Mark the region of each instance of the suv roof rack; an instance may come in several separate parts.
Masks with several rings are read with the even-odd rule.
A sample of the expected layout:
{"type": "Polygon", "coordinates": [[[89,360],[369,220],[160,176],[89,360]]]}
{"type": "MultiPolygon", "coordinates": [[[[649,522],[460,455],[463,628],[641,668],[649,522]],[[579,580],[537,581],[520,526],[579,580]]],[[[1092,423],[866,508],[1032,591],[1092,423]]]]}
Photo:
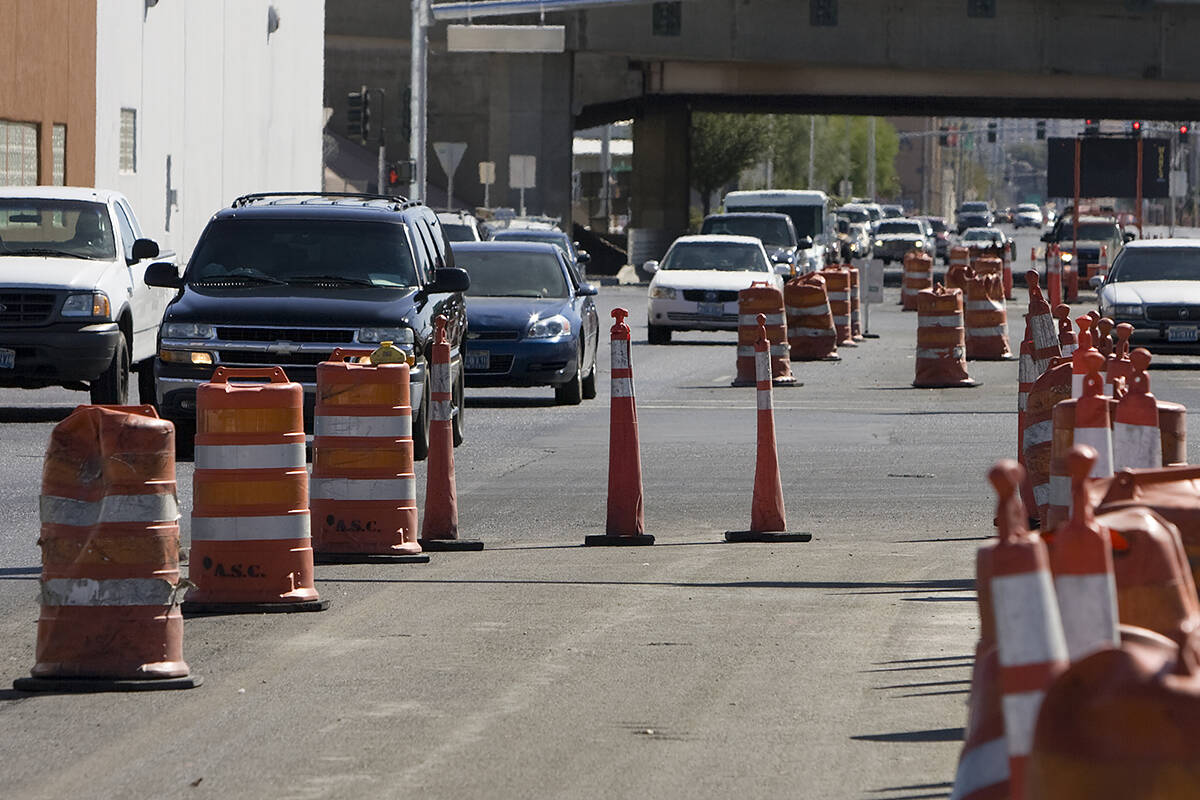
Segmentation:
{"type": "Polygon", "coordinates": [[[328,199],[333,200],[353,199],[367,202],[382,201],[394,205],[395,211],[422,204],[418,201],[411,201],[401,196],[386,195],[366,193],[338,192],[313,192],[296,191],[292,192],[264,192],[247,194],[236,198],[231,205],[232,208],[244,207],[256,202],[265,201],[272,205],[285,200],[293,200],[300,204],[308,203],[314,200],[328,199]]]}

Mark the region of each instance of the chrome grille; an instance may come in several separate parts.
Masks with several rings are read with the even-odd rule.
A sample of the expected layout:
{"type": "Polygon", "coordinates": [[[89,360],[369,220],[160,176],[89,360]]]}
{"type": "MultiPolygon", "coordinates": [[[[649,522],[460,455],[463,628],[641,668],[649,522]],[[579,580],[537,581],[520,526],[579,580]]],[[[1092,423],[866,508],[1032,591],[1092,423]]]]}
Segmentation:
{"type": "Polygon", "coordinates": [[[348,329],[324,329],[224,326],[217,326],[217,338],[226,341],[262,342],[329,343],[338,346],[345,346],[354,341],[355,331],[348,329]]]}
{"type": "Polygon", "coordinates": [[[1167,322],[1191,322],[1200,323],[1200,305],[1172,304],[1159,304],[1146,306],[1146,315],[1148,320],[1167,322]]]}

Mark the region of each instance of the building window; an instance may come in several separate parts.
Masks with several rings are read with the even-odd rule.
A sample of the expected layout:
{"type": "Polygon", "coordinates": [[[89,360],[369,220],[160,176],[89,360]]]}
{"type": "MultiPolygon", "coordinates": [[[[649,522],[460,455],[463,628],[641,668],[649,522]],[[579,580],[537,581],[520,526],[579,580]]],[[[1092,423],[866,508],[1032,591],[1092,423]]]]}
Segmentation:
{"type": "Polygon", "coordinates": [[[120,114],[120,132],[119,171],[123,173],[131,173],[136,172],[136,109],[122,108],[120,114]]]}
{"type": "Polygon", "coordinates": [[[51,143],[52,147],[52,185],[59,186],[65,186],[66,124],[56,123],[52,125],[51,143]]]}
{"type": "Polygon", "coordinates": [[[39,157],[38,124],[34,123],[9,121],[0,119],[0,185],[37,185],[39,157]]]}

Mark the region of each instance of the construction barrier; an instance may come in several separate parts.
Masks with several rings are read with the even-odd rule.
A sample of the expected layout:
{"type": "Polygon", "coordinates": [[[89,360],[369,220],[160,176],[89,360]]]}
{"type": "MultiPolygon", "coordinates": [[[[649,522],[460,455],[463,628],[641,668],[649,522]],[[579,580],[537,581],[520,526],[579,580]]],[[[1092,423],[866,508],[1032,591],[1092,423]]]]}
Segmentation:
{"type": "Polygon", "coordinates": [[[915,379],[912,386],[920,388],[970,387],[980,385],[967,375],[962,296],[959,290],[947,290],[940,285],[932,289],[919,292],[915,379]]]}
{"type": "Polygon", "coordinates": [[[1053,308],[1053,314],[1057,321],[1058,333],[1058,339],[1061,355],[1065,357],[1071,357],[1074,353],[1078,346],[1078,339],[1075,333],[1073,324],[1070,318],[1071,308],[1064,303],[1060,303],[1053,308]]]}
{"type": "Polygon", "coordinates": [[[974,276],[974,272],[970,266],[966,264],[956,263],[953,260],[945,272],[943,285],[949,290],[957,290],[965,292],[968,281],[974,276]]]}
{"type": "Polygon", "coordinates": [[[1183,465],[1165,467],[1155,470],[1127,470],[1117,473],[1108,486],[1108,490],[1096,511],[1100,514],[1140,506],[1151,510],[1178,529],[1189,568],[1192,573],[1193,584],[1200,584],[1200,487],[1200,467],[1183,465]]]}
{"type": "MultiPolygon", "coordinates": [[[[1151,359],[1150,353],[1141,347],[1130,355],[1128,363],[1131,368],[1129,387],[1118,402],[1113,431],[1113,459],[1114,469],[1156,469],[1163,466],[1161,434],[1159,424],[1158,402],[1150,390],[1149,376],[1147,372],[1151,359]]],[[[1121,363],[1119,358],[1113,363],[1121,363]]]]}
{"type": "Polygon", "coordinates": [[[1076,348],[1072,354],[1072,399],[1081,397],[1085,378],[1090,372],[1103,370],[1105,364],[1103,358],[1093,346],[1090,328],[1092,324],[1092,318],[1085,315],[1077,318],[1076,322],[1079,328],[1076,348]],[[1093,356],[1099,356],[1101,360],[1097,362],[1093,356]]]}
{"type": "Polygon", "coordinates": [[[853,336],[850,299],[851,285],[850,273],[840,267],[822,269],[819,273],[824,279],[827,287],[827,294],[837,335],[837,347],[857,347],[858,345],[853,336]]]}
{"type": "Polygon", "coordinates": [[[1039,375],[1048,368],[1051,360],[1062,355],[1055,324],[1050,307],[1041,292],[1036,271],[1031,270],[1026,273],[1026,284],[1028,292],[1028,308],[1027,317],[1030,330],[1036,374],[1039,375]]]}
{"type": "Polygon", "coordinates": [[[201,683],[182,658],[183,622],[178,603],[191,584],[180,579],[178,507],[176,497],[173,424],[159,419],[151,406],[81,406],[53,429],[45,456],[40,498],[42,570],[39,582],[41,609],[37,627],[36,662],[29,677],[13,682],[18,691],[109,691],[191,688],[201,683]]]}
{"type": "Polygon", "coordinates": [[[209,382],[197,387],[197,423],[189,579],[197,586],[183,606],[184,614],[251,613],[270,611],[321,611],[330,603],[320,599],[315,589],[303,418],[303,390],[300,384],[289,381],[282,368],[235,369],[218,366],[209,382]]]}
{"type": "Polygon", "coordinates": [[[759,333],[756,345],[757,447],[750,530],[744,531],[726,531],[725,540],[732,542],[785,542],[810,541],[811,533],[787,533],[786,520],[774,425],[772,386],[772,370],[765,314],[758,314],[759,333]]]}
{"type": "Polygon", "coordinates": [[[1014,358],[1009,347],[1006,307],[1002,297],[1002,287],[998,275],[975,276],[968,281],[964,306],[964,315],[966,358],[970,360],[1010,360],[1014,358]]]}
{"type": "Polygon", "coordinates": [[[429,441],[426,469],[425,511],[419,539],[420,546],[427,551],[477,551],[485,549],[482,540],[462,539],[459,534],[456,483],[453,447],[453,402],[451,366],[451,347],[446,335],[447,317],[439,314],[435,319],[435,336],[430,355],[428,380],[430,380],[429,441]]]}
{"type": "Polygon", "coordinates": [[[313,547],[317,563],[374,561],[429,562],[419,543],[410,397],[410,368],[405,354],[386,341],[377,349],[335,350],[327,361],[318,364],[310,490],[313,547]],[[348,357],[364,359],[366,363],[346,363],[348,357]]]}
{"type": "Polygon", "coordinates": [[[1083,355],[1084,364],[1091,369],[1085,373],[1083,393],[1080,397],[1062,401],[1055,406],[1052,413],[1053,427],[1050,467],[1050,500],[1046,515],[1042,517],[1043,530],[1052,530],[1069,519],[1072,500],[1069,457],[1072,448],[1078,444],[1085,444],[1096,449],[1099,454],[1092,477],[1108,477],[1112,475],[1111,422],[1114,400],[1101,394],[1103,385],[1099,370],[1103,365],[1103,357],[1093,351],[1088,353],[1076,352],[1076,357],[1083,355]]]}
{"type": "Polygon", "coordinates": [[[1064,302],[1063,287],[1063,266],[1060,249],[1056,243],[1050,243],[1046,250],[1046,293],[1049,304],[1053,307],[1064,302]]]}
{"type": "Polygon", "coordinates": [[[823,360],[840,361],[837,351],[837,334],[826,291],[824,277],[818,273],[809,273],[792,279],[784,285],[784,297],[790,358],[793,361],[823,360]]]}
{"type": "Polygon", "coordinates": [[[1027,399],[1023,440],[1024,465],[1030,480],[1037,510],[1036,515],[1040,521],[1042,529],[1049,530],[1047,523],[1049,506],[1051,499],[1051,468],[1053,457],[1053,416],[1055,407],[1063,401],[1070,399],[1071,379],[1071,363],[1065,359],[1057,359],[1032,385],[1027,399]]]}
{"type": "Polygon", "coordinates": [[[610,434],[606,534],[585,536],[585,546],[613,545],[654,545],[654,536],[645,534],[640,453],[630,342],[630,329],[625,321],[629,311],[616,307],[612,312],[615,322],[611,329],[611,377],[610,434]]]}
{"type": "Polygon", "coordinates": [[[919,292],[933,287],[934,262],[932,257],[925,253],[910,250],[903,258],[903,275],[900,302],[904,311],[917,311],[917,299],[919,292]]]}
{"type": "Polygon", "coordinates": [[[968,704],[968,715],[963,744],[950,797],[954,800],[1004,800],[1009,797],[1009,764],[1005,738],[1004,717],[999,684],[1000,665],[996,645],[987,645],[981,640],[977,645],[968,704]]]}
{"type": "Polygon", "coordinates": [[[755,345],[757,337],[757,318],[759,314],[766,316],[769,339],[771,343],[770,356],[774,385],[791,385],[797,382],[790,369],[790,354],[783,292],[767,281],[754,281],[749,288],[738,291],[739,319],[735,377],[731,386],[749,386],[755,384],[755,345]]]}
{"type": "Polygon", "coordinates": [[[862,331],[860,314],[861,310],[861,298],[860,275],[859,270],[849,264],[842,265],[850,273],[850,300],[851,332],[852,338],[856,341],[862,341],[864,337],[862,331]]]}

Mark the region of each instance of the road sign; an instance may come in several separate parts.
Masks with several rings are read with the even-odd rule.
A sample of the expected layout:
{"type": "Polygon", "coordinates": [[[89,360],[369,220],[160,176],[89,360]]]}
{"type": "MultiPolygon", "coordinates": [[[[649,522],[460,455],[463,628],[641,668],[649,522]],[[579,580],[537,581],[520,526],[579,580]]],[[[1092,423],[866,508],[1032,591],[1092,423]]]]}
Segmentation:
{"type": "Polygon", "coordinates": [[[510,187],[519,189],[536,188],[536,157],[532,155],[510,155],[509,161],[510,187]]]}
{"type": "Polygon", "coordinates": [[[562,53],[565,49],[565,27],[560,25],[521,26],[517,25],[473,25],[450,24],[447,28],[447,52],[501,52],[524,53],[562,53]]]}
{"type": "Polygon", "coordinates": [[[1170,172],[1170,184],[1169,193],[1172,198],[1177,198],[1186,197],[1188,193],[1188,189],[1187,170],[1176,169],[1170,172]]]}
{"type": "Polygon", "coordinates": [[[464,153],[467,148],[467,144],[463,142],[434,142],[432,146],[440,163],[451,184],[458,166],[464,153]]]}
{"type": "Polygon", "coordinates": [[[479,181],[482,185],[489,186],[495,183],[496,177],[495,162],[487,161],[479,162],[479,181]]]}

